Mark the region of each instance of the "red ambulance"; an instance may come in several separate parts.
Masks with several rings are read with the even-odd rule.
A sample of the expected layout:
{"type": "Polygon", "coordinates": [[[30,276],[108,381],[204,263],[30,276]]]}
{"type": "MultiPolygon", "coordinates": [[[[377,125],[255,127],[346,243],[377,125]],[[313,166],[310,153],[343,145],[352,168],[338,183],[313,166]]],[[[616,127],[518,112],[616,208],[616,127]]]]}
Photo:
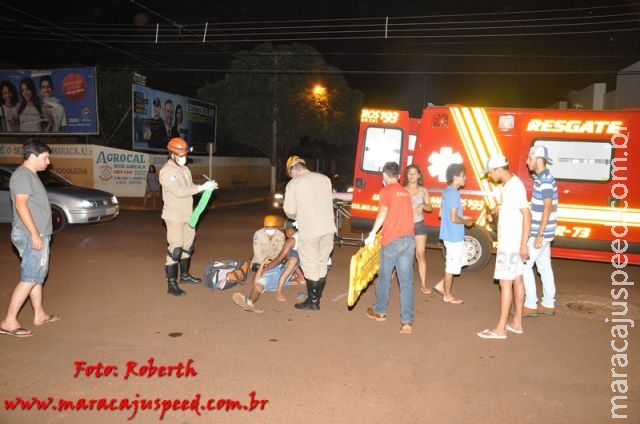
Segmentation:
{"type": "Polygon", "coordinates": [[[640,110],[601,111],[467,107],[449,105],[425,108],[420,118],[411,118],[407,111],[371,109],[362,109],[354,173],[354,188],[351,206],[351,225],[353,229],[367,231],[371,229],[378,207],[378,193],[382,186],[381,169],[385,162],[394,161],[401,164],[403,171],[408,164],[418,164],[424,176],[424,184],[430,192],[434,211],[425,215],[430,246],[438,246],[440,199],[446,185],[445,170],[453,162],[463,163],[467,171],[467,185],[460,191],[466,215],[474,216],[475,225],[466,229],[466,242],[470,264],[466,270],[482,269],[490,259],[496,237],[486,210],[496,205],[498,187],[486,179],[481,179],[486,160],[495,153],[507,156],[510,170],[519,176],[525,184],[530,198],[533,181],[526,164],[528,152],[532,146],[541,144],[548,148],[553,164],[548,166],[558,185],[559,200],[556,235],[552,248],[553,257],[601,261],[623,264],[640,264],[640,140],[640,110]]]}

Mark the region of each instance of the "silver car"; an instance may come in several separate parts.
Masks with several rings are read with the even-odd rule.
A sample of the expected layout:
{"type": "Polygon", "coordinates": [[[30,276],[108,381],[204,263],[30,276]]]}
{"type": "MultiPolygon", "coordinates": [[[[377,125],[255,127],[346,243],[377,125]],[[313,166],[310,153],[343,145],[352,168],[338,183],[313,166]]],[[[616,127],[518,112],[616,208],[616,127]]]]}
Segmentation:
{"type": "MultiPolygon", "coordinates": [[[[37,173],[45,186],[52,211],[53,231],[59,231],[68,225],[96,223],[109,221],[115,219],[119,213],[119,205],[116,196],[110,193],[95,189],[75,186],[63,177],[49,170],[37,173]]],[[[12,173],[18,167],[14,165],[0,165],[0,222],[7,223],[12,221],[13,212],[9,189],[9,181],[12,173]]]]}

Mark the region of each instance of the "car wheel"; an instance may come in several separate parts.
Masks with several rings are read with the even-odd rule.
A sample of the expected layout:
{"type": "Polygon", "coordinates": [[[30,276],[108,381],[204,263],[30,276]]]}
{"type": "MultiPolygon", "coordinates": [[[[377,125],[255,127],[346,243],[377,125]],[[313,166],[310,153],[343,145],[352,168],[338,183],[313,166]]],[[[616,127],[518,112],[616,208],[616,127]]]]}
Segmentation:
{"type": "Polygon", "coordinates": [[[57,206],[52,206],[52,217],[53,233],[61,230],[67,226],[68,222],[67,218],[63,210],[57,206]]]}

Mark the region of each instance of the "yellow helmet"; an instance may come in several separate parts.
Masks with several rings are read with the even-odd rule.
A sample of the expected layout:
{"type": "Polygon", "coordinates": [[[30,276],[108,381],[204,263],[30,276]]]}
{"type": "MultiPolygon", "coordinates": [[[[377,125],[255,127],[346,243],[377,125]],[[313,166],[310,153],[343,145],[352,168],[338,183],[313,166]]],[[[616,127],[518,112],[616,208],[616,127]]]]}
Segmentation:
{"type": "Polygon", "coordinates": [[[302,165],[306,165],[304,159],[296,155],[292,155],[287,159],[286,166],[287,172],[289,172],[291,168],[297,164],[301,163],[302,165]]]}
{"type": "Polygon", "coordinates": [[[170,139],[167,145],[167,149],[171,152],[179,156],[186,156],[193,149],[189,147],[186,141],[178,137],[173,137],[175,138],[170,139]]]}
{"type": "Polygon", "coordinates": [[[280,217],[279,217],[275,215],[266,215],[264,219],[264,227],[278,227],[280,222],[280,217]]]}

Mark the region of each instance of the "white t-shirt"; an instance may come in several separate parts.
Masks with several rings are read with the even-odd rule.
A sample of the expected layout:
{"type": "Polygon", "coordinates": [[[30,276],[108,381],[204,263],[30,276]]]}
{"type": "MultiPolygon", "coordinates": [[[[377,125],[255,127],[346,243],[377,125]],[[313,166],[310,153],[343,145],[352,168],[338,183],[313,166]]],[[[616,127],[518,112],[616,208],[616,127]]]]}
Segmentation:
{"type": "Polygon", "coordinates": [[[515,252],[519,252],[521,242],[523,221],[523,215],[520,209],[528,209],[529,206],[524,185],[518,176],[514,175],[502,186],[498,225],[498,250],[515,252]]]}
{"type": "Polygon", "coordinates": [[[50,132],[60,132],[63,128],[67,126],[66,113],[64,108],[57,98],[53,97],[43,99],[43,104],[48,110],[51,115],[53,122],[50,132]]]}

